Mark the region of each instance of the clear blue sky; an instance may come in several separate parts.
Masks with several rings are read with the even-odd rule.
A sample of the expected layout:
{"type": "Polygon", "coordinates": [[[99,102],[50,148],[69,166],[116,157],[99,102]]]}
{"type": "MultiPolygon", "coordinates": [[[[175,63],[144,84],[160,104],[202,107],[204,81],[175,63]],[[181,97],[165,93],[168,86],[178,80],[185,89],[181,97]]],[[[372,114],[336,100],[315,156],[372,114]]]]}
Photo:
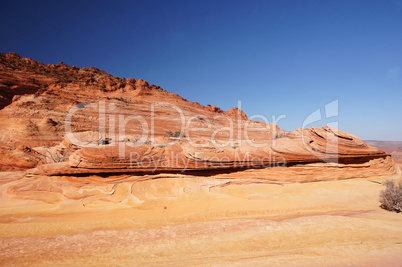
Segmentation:
{"type": "MultiPolygon", "coordinates": [[[[237,105],[238,100],[242,100],[242,109],[249,115],[262,114],[268,117],[284,114],[288,117],[278,122],[281,128],[292,131],[301,126],[305,118],[312,112],[335,99],[339,99],[339,128],[365,139],[388,140],[402,140],[402,1],[337,0],[297,1],[145,1],[2,1],[0,24],[1,36],[0,51],[17,53],[24,57],[29,57],[47,64],[62,61],[69,65],[98,67],[113,75],[128,78],[142,78],[167,90],[178,94],[191,101],[218,106],[225,110],[237,105]]],[[[314,125],[325,125],[327,121],[323,120],[314,125]]]]}

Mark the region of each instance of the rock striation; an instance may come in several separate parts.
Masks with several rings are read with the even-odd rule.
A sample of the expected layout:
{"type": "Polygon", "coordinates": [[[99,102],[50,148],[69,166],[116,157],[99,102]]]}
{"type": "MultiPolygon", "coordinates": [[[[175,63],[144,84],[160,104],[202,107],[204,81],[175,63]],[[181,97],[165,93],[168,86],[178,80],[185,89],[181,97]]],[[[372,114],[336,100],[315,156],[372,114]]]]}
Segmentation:
{"type": "Polygon", "coordinates": [[[377,158],[386,158],[386,153],[365,143],[358,137],[327,126],[319,128],[299,129],[293,132],[283,131],[275,124],[249,120],[244,112],[235,107],[225,112],[215,106],[203,106],[198,103],[188,101],[155,85],[151,85],[144,80],[117,78],[93,67],[87,68],[70,67],[63,63],[46,65],[13,53],[0,53],[0,60],[0,126],[1,170],[28,170],[32,174],[77,174],[133,172],[137,173],[190,171],[197,172],[233,171],[251,168],[261,168],[323,162],[346,164],[364,163],[377,158]]]}
{"type": "MultiPolygon", "coordinates": [[[[236,107],[224,112],[219,107],[191,102],[140,79],[120,79],[95,68],[70,67],[62,63],[47,65],[10,53],[0,55],[0,257],[3,265],[36,265],[40,266],[77,265],[155,265],[192,265],[199,262],[208,265],[231,265],[235,262],[244,265],[260,265],[319,266],[368,265],[395,266],[402,261],[400,252],[401,216],[380,209],[378,199],[383,179],[401,178],[399,167],[387,153],[365,143],[358,137],[327,126],[286,132],[275,124],[249,120],[244,112],[236,107]]],[[[396,155],[395,144],[381,144],[386,152],[396,155]]]]}

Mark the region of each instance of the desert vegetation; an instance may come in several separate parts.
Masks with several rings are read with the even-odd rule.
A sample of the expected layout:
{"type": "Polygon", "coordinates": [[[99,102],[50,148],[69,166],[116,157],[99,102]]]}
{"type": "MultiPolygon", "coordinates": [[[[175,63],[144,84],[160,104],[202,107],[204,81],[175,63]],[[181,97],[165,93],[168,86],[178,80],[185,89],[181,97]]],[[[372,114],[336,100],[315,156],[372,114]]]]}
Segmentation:
{"type": "Polygon", "coordinates": [[[67,161],[69,157],[69,152],[71,148],[72,147],[70,147],[66,148],[54,149],[49,148],[45,148],[44,152],[46,152],[42,155],[44,159],[46,164],[56,163],[63,162],[67,161]]]}
{"type": "Polygon", "coordinates": [[[180,131],[170,132],[172,131],[166,131],[166,135],[167,137],[171,137],[178,138],[186,136],[180,131]]]}
{"type": "Polygon", "coordinates": [[[390,180],[386,180],[382,183],[386,186],[386,189],[381,191],[380,196],[381,208],[391,211],[395,211],[398,213],[402,211],[402,180],[396,181],[393,179],[388,179],[390,180]]]}

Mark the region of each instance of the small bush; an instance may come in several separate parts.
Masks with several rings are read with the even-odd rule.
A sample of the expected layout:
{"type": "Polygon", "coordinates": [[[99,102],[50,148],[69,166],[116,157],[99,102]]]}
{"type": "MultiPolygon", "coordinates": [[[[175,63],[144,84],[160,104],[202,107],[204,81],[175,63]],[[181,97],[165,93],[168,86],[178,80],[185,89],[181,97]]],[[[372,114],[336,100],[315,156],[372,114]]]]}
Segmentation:
{"type": "Polygon", "coordinates": [[[175,131],[175,134],[174,132],[173,137],[181,137],[184,135],[180,132],[182,131],[175,131]]]}
{"type": "Polygon", "coordinates": [[[387,180],[383,183],[386,187],[386,189],[381,191],[380,196],[381,208],[391,211],[395,211],[398,213],[402,211],[402,181],[397,182],[394,180],[387,180]]]}
{"type": "Polygon", "coordinates": [[[172,137],[177,138],[186,136],[180,131],[175,131],[174,133],[170,131],[166,131],[166,136],[168,137],[172,137]]]}
{"type": "Polygon", "coordinates": [[[42,155],[45,161],[45,164],[47,164],[63,162],[67,161],[69,158],[69,152],[71,148],[71,146],[67,148],[62,148],[55,150],[56,149],[47,148],[45,149],[45,153],[42,155]]]}

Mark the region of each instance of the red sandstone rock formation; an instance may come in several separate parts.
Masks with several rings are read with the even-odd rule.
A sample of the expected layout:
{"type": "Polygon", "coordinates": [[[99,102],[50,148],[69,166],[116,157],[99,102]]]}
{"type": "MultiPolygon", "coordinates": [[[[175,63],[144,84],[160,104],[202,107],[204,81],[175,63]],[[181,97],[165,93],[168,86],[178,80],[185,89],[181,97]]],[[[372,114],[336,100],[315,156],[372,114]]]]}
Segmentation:
{"type": "Polygon", "coordinates": [[[302,129],[292,132],[282,131],[277,125],[249,120],[243,111],[233,108],[225,112],[217,107],[191,102],[140,79],[123,79],[112,76],[98,69],[70,67],[63,63],[45,65],[30,59],[19,57],[16,53],[0,54],[0,142],[1,154],[0,165],[2,170],[29,169],[29,173],[67,174],[128,172],[203,171],[228,170],[321,162],[358,163],[387,156],[384,152],[368,145],[355,136],[329,127],[302,129]]]}

